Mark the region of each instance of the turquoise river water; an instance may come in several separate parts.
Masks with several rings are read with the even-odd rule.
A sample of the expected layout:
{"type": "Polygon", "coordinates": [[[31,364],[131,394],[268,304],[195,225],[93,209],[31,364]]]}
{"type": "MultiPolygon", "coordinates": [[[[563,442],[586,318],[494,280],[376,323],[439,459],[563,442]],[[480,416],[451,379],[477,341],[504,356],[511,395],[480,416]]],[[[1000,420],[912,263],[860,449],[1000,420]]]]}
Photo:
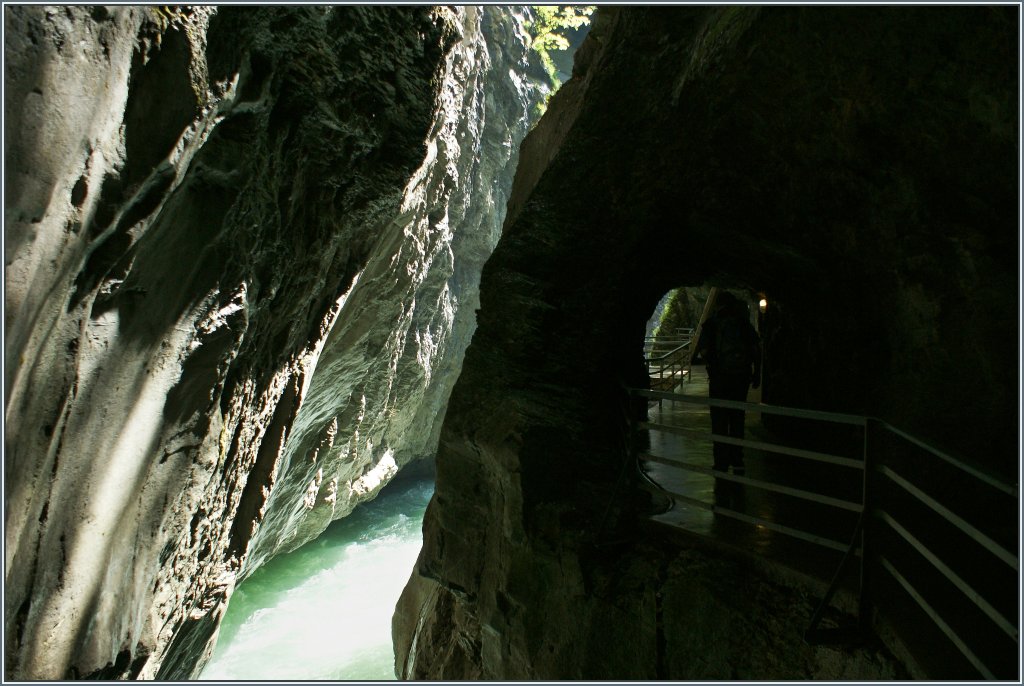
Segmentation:
{"type": "Polygon", "coordinates": [[[238,587],[229,602],[215,652],[200,678],[206,680],[394,680],[391,620],[396,602],[410,574],[422,543],[421,526],[425,509],[433,490],[433,481],[416,480],[393,485],[373,501],[359,506],[350,516],[331,525],[319,538],[293,552],[272,559],[238,587]]]}

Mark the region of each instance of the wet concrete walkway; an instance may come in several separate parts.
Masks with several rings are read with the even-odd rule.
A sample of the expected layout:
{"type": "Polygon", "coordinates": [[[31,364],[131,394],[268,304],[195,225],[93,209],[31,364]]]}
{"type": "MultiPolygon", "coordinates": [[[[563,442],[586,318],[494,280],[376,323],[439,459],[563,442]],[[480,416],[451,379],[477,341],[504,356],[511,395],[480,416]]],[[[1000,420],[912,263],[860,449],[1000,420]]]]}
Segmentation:
{"type": "MultiPolygon", "coordinates": [[[[711,473],[699,473],[662,462],[641,459],[641,469],[674,500],[671,510],[651,517],[653,522],[710,540],[705,541],[755,555],[822,582],[829,582],[842,558],[843,552],[811,543],[759,524],[747,522],[687,501],[692,499],[709,507],[724,508],[781,526],[798,529],[835,542],[845,548],[851,540],[857,521],[857,514],[759,488],[750,484],[730,482],[711,473]]],[[[708,406],[680,402],[656,401],[648,405],[649,422],[693,430],[695,434],[686,436],[650,429],[648,455],[668,462],[679,462],[709,469],[713,462],[710,415],[708,406]]],[[[859,502],[860,473],[856,470],[814,463],[798,458],[745,448],[746,478],[821,492],[824,482],[826,495],[859,502]]],[[[694,366],[689,380],[675,392],[707,398],[708,382],[703,367],[694,366]]],[[[774,441],[762,423],[760,413],[747,412],[745,438],[769,442],[774,441]]],[[[854,564],[843,587],[855,587],[857,582],[854,564]]],[[[760,402],[760,390],[751,390],[747,402],[760,402]]]]}

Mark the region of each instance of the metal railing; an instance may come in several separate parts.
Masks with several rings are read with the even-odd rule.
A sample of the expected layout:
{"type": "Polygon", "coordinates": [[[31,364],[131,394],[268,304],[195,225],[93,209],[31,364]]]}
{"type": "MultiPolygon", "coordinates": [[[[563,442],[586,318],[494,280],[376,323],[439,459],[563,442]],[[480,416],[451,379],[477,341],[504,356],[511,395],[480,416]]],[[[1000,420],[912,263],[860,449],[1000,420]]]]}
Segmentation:
{"type": "Polygon", "coordinates": [[[671,391],[686,380],[687,372],[686,367],[690,356],[689,349],[693,342],[693,329],[678,329],[675,333],[669,336],[648,337],[645,341],[645,359],[651,381],[652,388],[665,391],[671,391]]]}
{"type": "MultiPolygon", "coordinates": [[[[870,419],[877,443],[884,438],[890,441],[881,457],[890,457],[909,447],[931,458],[924,475],[918,472],[917,483],[907,478],[904,467],[889,459],[876,459],[871,471],[883,501],[871,509],[875,543],[867,549],[872,573],[883,569],[899,591],[912,601],[983,679],[1019,679],[1019,626],[1006,617],[1011,603],[1019,622],[1019,597],[994,599],[1002,593],[998,580],[1014,578],[1014,592],[1019,588],[1019,530],[1004,535],[1017,549],[1014,553],[990,531],[986,532],[953,509],[962,509],[968,493],[984,501],[982,508],[994,512],[1005,511],[1003,521],[1012,520],[1015,530],[1019,513],[1019,486],[1006,483],[880,419],[870,419]],[[927,472],[942,468],[957,476],[958,497],[943,502],[920,483],[927,472]]],[[[875,577],[876,594],[883,592],[884,580],[875,577]]],[[[931,488],[939,485],[933,476],[931,488]]]]}
{"type": "MultiPolygon", "coordinates": [[[[809,642],[826,642],[830,633],[819,629],[823,614],[854,559],[858,560],[859,629],[865,630],[881,621],[895,633],[924,672],[931,657],[912,647],[916,626],[902,626],[897,611],[888,605],[895,591],[919,609],[983,679],[1014,678],[1019,650],[1019,628],[1008,616],[1008,599],[991,600],[992,587],[982,592],[978,586],[1008,570],[1019,581],[1019,554],[988,532],[908,478],[893,458],[899,451],[893,440],[927,454],[930,465],[940,464],[964,476],[994,497],[1013,500],[1002,505],[1016,522],[1017,510],[1007,506],[1020,499],[1017,485],[1009,485],[979,469],[877,418],[779,406],[713,399],[659,391],[634,389],[629,392],[650,401],[670,401],[742,410],[850,427],[860,438],[845,447],[857,450],[857,458],[825,450],[710,434],[712,440],[839,468],[847,474],[847,493],[856,491],[860,497],[839,497],[814,490],[711,470],[706,467],[644,452],[636,452],[637,468],[641,460],[654,462],[858,515],[845,537],[824,535],[796,522],[781,523],[654,486],[679,501],[844,554],[804,636],[809,642]],[[973,569],[980,553],[987,556],[985,574],[973,569]],[[960,599],[973,606],[973,615],[966,618],[960,599]],[[974,543],[961,545],[951,540],[957,535],[974,543]],[[938,534],[940,523],[950,529],[950,533],[938,534]],[[888,595],[882,604],[874,599],[877,594],[888,595]],[[913,507],[923,508],[930,516],[914,512],[913,507]],[[950,592],[959,593],[960,600],[951,598],[950,592]],[[894,582],[887,584],[881,572],[894,582]]],[[[707,439],[708,432],[648,421],[634,424],[635,431],[658,431],[707,439]]],[[[1019,544],[1019,531],[1013,538],[1019,544]]]]}

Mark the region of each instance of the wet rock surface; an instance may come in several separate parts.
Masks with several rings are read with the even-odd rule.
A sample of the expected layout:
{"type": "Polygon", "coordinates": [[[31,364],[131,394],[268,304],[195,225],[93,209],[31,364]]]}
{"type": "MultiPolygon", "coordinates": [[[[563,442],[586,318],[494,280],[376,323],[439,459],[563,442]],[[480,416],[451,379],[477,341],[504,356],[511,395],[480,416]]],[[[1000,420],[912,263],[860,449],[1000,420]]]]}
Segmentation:
{"type": "Polygon", "coordinates": [[[365,7],[109,8],[31,6],[6,9],[6,448],[5,672],[8,678],[189,678],[199,672],[229,595],[240,577],[278,550],[305,542],[381,488],[400,466],[431,454],[430,442],[474,320],[476,269],[497,239],[510,170],[534,95],[513,77],[524,58],[522,18],[493,10],[365,7]],[[335,377],[319,381],[319,366],[335,377]]]}
{"type": "MultiPolygon", "coordinates": [[[[544,554],[502,566],[506,585],[476,634],[472,630],[476,597],[460,589],[453,593],[433,579],[417,578],[406,588],[406,601],[417,599],[420,615],[395,615],[395,636],[412,635],[415,641],[397,652],[399,675],[409,679],[493,679],[503,673],[518,679],[542,679],[545,673],[576,680],[889,680],[910,678],[906,669],[879,640],[812,646],[803,637],[824,587],[804,577],[703,547],[666,543],[662,532],[630,546],[612,545],[587,551],[582,560],[571,554],[544,554]],[[529,611],[535,603],[545,608],[541,614],[529,611]]],[[[829,609],[822,625],[827,628],[855,625],[855,598],[844,597],[840,609],[829,609]]]]}
{"type": "Polygon", "coordinates": [[[415,459],[432,458],[449,396],[475,325],[480,268],[498,240],[521,141],[533,121],[530,110],[540,94],[536,86],[522,76],[528,64],[522,10],[467,8],[463,35],[447,57],[433,124],[426,138],[427,155],[405,189],[400,212],[384,230],[372,256],[347,295],[344,308],[325,341],[309,391],[284,448],[278,478],[249,558],[254,563],[279,551],[294,548],[318,535],[332,521],[349,513],[355,505],[378,491],[397,471],[415,459]]]}
{"type": "Polygon", "coordinates": [[[643,386],[642,345],[645,321],[667,289],[705,284],[766,291],[782,322],[767,349],[774,375],[765,379],[766,402],[882,416],[938,444],[968,451],[991,470],[1012,475],[1016,467],[1013,375],[1000,372],[1015,368],[1016,142],[1013,12],[984,8],[601,8],[569,80],[524,145],[501,242],[483,269],[479,322],[441,432],[435,496],[425,518],[423,551],[393,619],[399,676],[442,679],[891,678],[902,671],[873,652],[823,655],[798,644],[789,623],[807,611],[789,589],[766,586],[763,575],[729,568],[707,553],[658,551],[639,544],[631,527],[646,505],[630,497],[632,472],[623,459],[629,408],[622,386],[643,386]],[[986,400],[969,408],[946,391],[952,387],[986,400]],[[975,436],[991,437],[992,450],[972,451],[975,436]]]}

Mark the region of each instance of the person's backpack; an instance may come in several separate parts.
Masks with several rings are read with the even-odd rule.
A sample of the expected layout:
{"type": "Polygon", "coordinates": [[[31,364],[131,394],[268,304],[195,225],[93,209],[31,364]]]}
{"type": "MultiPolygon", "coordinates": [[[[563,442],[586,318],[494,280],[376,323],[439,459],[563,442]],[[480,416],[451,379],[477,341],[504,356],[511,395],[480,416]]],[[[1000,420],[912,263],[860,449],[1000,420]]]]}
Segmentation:
{"type": "Polygon", "coordinates": [[[722,318],[717,324],[716,331],[714,357],[714,365],[716,373],[733,374],[749,374],[753,360],[754,349],[749,322],[737,315],[731,315],[722,318]]]}

